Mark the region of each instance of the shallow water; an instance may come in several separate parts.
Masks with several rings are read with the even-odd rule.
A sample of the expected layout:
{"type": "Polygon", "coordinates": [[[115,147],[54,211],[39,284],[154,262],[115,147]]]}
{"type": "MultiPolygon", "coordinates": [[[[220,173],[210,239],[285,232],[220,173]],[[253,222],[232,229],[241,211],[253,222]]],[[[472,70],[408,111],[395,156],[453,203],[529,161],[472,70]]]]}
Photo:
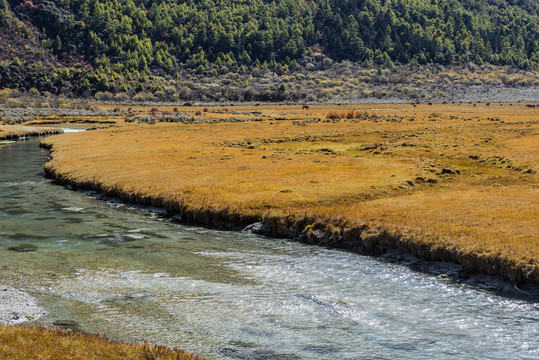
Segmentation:
{"type": "Polygon", "coordinates": [[[437,279],[432,276],[415,272],[404,266],[350,253],[319,248],[278,239],[270,239],[239,232],[225,232],[174,224],[155,213],[96,198],[55,185],[43,177],[41,166],[48,158],[48,151],[39,148],[36,140],[0,146],[0,279],[8,285],[23,288],[37,298],[50,314],[38,321],[49,325],[58,320],[75,320],[83,331],[104,333],[110,338],[128,341],[146,341],[180,347],[211,359],[383,359],[400,358],[419,359],[446,358],[535,359],[539,358],[539,303],[499,296],[482,290],[437,279]],[[29,251],[19,252],[7,249],[22,245],[29,251]]]}

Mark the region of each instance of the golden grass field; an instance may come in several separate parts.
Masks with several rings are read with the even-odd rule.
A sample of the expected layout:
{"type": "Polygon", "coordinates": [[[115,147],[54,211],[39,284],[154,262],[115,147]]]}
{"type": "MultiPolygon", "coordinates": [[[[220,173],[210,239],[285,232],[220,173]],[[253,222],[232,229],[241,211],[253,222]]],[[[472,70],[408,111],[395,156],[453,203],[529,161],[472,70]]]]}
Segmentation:
{"type": "Polygon", "coordinates": [[[12,139],[16,139],[22,136],[28,136],[43,135],[53,133],[58,133],[62,131],[52,128],[47,128],[30,126],[12,125],[0,125],[0,140],[12,139]]]}
{"type": "MultiPolygon", "coordinates": [[[[126,200],[163,206],[171,213],[178,213],[187,221],[216,226],[242,226],[255,221],[265,221],[269,234],[298,238],[302,241],[372,253],[394,248],[433,260],[446,260],[461,263],[465,270],[496,275],[515,282],[539,283],[539,109],[519,104],[482,104],[390,105],[311,105],[306,110],[300,105],[286,105],[182,107],[178,110],[209,120],[232,118],[246,120],[205,124],[158,123],[154,125],[118,123],[113,128],[49,137],[43,142],[52,148],[52,159],[44,168],[60,181],[82,187],[93,187],[126,200]]],[[[172,112],[174,107],[159,107],[157,112],[172,112]]],[[[150,108],[134,107],[138,111],[150,113],[150,108]]]]}
{"type": "Polygon", "coordinates": [[[129,344],[107,340],[100,336],[67,331],[23,326],[8,326],[0,325],[0,358],[14,360],[44,359],[67,360],[83,359],[118,360],[124,359],[165,360],[195,360],[199,358],[180,350],[167,348],[163,346],[151,346],[147,344],[129,344]]]}

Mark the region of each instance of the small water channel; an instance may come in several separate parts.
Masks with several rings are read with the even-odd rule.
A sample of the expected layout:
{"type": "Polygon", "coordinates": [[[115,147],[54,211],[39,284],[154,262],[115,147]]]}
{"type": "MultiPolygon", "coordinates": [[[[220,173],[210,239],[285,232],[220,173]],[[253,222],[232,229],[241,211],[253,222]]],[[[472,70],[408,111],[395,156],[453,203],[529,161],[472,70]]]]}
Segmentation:
{"type": "Polygon", "coordinates": [[[0,281],[7,285],[22,288],[37,298],[50,314],[38,320],[42,325],[64,320],[76,322],[83,331],[105,334],[110,338],[134,342],[146,341],[180,347],[210,359],[457,359],[470,358],[508,359],[539,359],[539,306],[537,302],[500,296],[470,286],[456,284],[373,258],[239,232],[225,232],[176,224],[154,213],[75,192],[53,184],[43,177],[41,166],[48,158],[48,151],[39,148],[37,139],[0,146],[0,281]]]}

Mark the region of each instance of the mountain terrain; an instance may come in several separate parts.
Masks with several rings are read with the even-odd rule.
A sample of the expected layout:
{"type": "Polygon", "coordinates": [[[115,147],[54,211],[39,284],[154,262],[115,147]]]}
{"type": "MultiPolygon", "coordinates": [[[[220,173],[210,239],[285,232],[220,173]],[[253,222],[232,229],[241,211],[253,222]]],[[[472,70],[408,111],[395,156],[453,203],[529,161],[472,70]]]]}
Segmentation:
{"type": "MultiPolygon", "coordinates": [[[[422,73],[426,79],[441,72],[473,73],[478,67],[488,74],[497,73],[506,74],[493,83],[504,86],[515,81],[513,74],[519,71],[526,85],[532,85],[539,65],[539,3],[534,0],[292,0],[270,1],[252,0],[0,0],[0,88],[9,88],[24,92],[32,89],[57,95],[110,97],[116,94],[118,99],[153,100],[229,100],[236,101],[329,100],[339,98],[339,89],[326,84],[314,84],[317,89],[332,88],[331,93],[291,90],[310,73],[335,69],[372,85],[364,88],[376,97],[384,83],[384,71],[397,74],[392,78],[406,77],[409,72],[422,73]],[[188,84],[205,82],[220,89],[201,89],[188,84]]],[[[404,96],[409,100],[428,98],[432,89],[415,96],[404,96]]],[[[489,79],[481,79],[480,84],[493,85],[489,79]]]]}

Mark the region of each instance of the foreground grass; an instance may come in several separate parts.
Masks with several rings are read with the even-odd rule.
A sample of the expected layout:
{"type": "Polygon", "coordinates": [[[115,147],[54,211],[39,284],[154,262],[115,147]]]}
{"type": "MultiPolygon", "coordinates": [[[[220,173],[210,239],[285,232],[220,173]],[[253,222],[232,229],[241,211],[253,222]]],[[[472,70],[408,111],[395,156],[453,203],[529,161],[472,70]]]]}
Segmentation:
{"type": "Polygon", "coordinates": [[[163,359],[194,360],[199,358],[180,350],[172,349],[161,346],[152,346],[145,344],[129,344],[108,340],[100,336],[62,330],[20,326],[8,326],[0,325],[0,358],[5,359],[97,359],[105,360],[110,359],[163,359]]]}
{"type": "MultiPolygon", "coordinates": [[[[429,105],[323,106],[256,106],[199,108],[189,107],[181,109],[214,124],[141,124],[49,138],[43,142],[52,148],[53,160],[45,165],[46,170],[60,181],[78,186],[95,188],[125,200],[166,207],[169,212],[179,214],[187,221],[217,226],[241,226],[257,221],[264,221],[266,234],[298,238],[306,242],[374,253],[393,247],[433,260],[446,260],[461,263],[466,270],[496,275],[515,282],[539,283],[539,220],[538,174],[539,114],[537,109],[518,104],[464,105],[429,105]]],[[[170,113],[171,107],[158,109],[170,113]]],[[[151,109],[138,108],[142,113],[151,109]]]]}

